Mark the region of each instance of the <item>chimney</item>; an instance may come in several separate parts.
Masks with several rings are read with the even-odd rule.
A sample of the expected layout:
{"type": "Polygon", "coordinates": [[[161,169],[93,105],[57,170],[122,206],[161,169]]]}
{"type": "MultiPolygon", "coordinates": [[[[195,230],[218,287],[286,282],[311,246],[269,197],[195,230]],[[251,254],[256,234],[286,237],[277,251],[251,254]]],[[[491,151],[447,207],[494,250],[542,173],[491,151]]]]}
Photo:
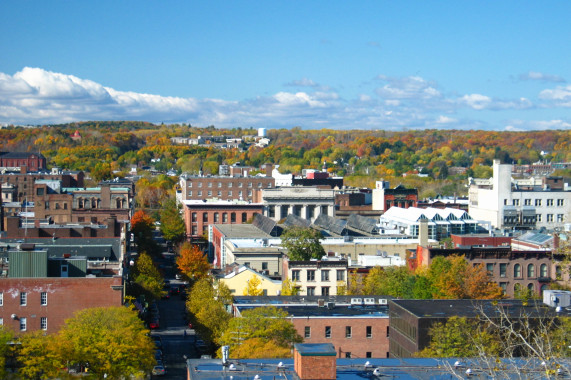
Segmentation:
{"type": "Polygon", "coordinates": [[[427,219],[423,217],[420,221],[419,226],[419,242],[418,244],[423,247],[427,247],[428,245],[428,221],[427,219]]]}
{"type": "Polygon", "coordinates": [[[558,233],[554,233],[553,236],[553,250],[555,250],[559,249],[560,243],[560,237],[558,233]]]}
{"type": "Polygon", "coordinates": [[[27,174],[27,166],[23,165],[24,166],[20,166],[20,174],[27,174]]]}
{"type": "Polygon", "coordinates": [[[299,343],[294,345],[294,370],[300,380],[335,380],[337,377],[336,362],[336,352],[334,346],[329,343],[299,343]]]}
{"type": "Polygon", "coordinates": [[[266,177],[272,177],[273,165],[270,163],[266,163],[265,166],[265,173],[266,177]]]}

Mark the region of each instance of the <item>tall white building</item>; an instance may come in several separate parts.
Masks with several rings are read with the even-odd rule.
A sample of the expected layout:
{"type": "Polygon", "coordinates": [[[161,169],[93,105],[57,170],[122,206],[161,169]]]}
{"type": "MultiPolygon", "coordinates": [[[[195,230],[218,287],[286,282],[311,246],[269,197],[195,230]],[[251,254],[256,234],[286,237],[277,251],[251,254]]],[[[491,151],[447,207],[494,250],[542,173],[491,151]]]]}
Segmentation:
{"type": "Polygon", "coordinates": [[[470,179],[469,200],[469,214],[475,219],[481,221],[489,221],[494,228],[514,228],[528,229],[544,227],[548,229],[561,228],[571,219],[571,189],[568,183],[564,183],[563,177],[548,177],[541,179],[534,179],[516,180],[512,179],[512,164],[500,164],[499,160],[493,160],[493,177],[489,179],[470,179]]]}

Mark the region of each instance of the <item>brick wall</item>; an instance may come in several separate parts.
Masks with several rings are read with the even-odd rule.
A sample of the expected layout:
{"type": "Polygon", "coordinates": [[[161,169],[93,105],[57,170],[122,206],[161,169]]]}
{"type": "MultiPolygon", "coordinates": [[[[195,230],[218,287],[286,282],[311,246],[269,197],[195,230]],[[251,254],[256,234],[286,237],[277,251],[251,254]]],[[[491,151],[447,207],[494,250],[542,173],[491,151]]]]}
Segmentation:
{"type": "Polygon", "coordinates": [[[0,318],[3,318],[3,324],[20,334],[20,318],[26,318],[27,331],[35,331],[40,329],[40,321],[42,317],[47,317],[47,332],[52,333],[58,331],[66,319],[72,317],[75,312],[86,308],[99,307],[121,306],[123,302],[122,293],[122,277],[98,277],[96,278],[10,278],[0,279],[0,292],[2,292],[3,303],[0,307],[0,318]],[[27,293],[27,301],[25,306],[20,306],[20,295],[23,291],[27,293]],[[41,293],[47,293],[47,305],[41,305],[41,293]],[[12,314],[16,315],[18,319],[12,319],[12,314]]]}

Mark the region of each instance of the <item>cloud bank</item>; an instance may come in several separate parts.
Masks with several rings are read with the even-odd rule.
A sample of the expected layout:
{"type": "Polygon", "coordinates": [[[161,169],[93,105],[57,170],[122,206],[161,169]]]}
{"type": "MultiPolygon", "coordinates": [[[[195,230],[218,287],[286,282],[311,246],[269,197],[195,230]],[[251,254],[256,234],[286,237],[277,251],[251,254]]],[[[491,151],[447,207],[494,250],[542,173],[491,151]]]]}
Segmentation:
{"type": "MultiPolygon", "coordinates": [[[[501,99],[483,94],[449,94],[441,89],[438,84],[418,76],[398,77],[378,76],[372,83],[374,87],[352,99],[347,99],[331,87],[319,84],[308,78],[297,79],[284,84],[284,88],[295,87],[300,91],[281,91],[272,95],[243,100],[206,99],[173,97],[117,90],[86,79],[36,68],[27,67],[12,75],[0,73],[0,124],[51,124],[87,120],[138,120],[154,122],[181,122],[204,126],[213,125],[220,127],[266,127],[273,128],[299,126],[306,128],[371,129],[438,128],[523,130],[530,129],[571,128],[571,121],[559,116],[551,120],[533,119],[527,114],[519,120],[507,120],[498,115],[503,111],[518,111],[529,114],[535,109],[558,108],[569,114],[571,106],[571,85],[543,89],[533,101],[527,97],[512,99],[501,99]]],[[[520,79],[561,83],[560,77],[531,72],[520,75],[520,79]]]]}

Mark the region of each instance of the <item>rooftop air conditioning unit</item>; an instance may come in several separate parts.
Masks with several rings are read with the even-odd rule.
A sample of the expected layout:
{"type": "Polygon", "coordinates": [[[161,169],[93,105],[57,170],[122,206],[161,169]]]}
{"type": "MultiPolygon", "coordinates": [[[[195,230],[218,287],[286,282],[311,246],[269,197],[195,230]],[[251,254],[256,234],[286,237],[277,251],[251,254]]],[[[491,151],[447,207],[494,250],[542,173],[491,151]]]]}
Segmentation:
{"type": "Polygon", "coordinates": [[[361,298],[351,298],[351,305],[361,305],[362,303],[363,302],[361,298]]]}
{"type": "Polygon", "coordinates": [[[378,302],[380,305],[386,305],[387,303],[387,299],[379,299],[378,302]]]}
{"type": "Polygon", "coordinates": [[[374,305],[375,303],[375,299],[373,298],[365,298],[364,301],[365,304],[368,305],[374,305]]]}

